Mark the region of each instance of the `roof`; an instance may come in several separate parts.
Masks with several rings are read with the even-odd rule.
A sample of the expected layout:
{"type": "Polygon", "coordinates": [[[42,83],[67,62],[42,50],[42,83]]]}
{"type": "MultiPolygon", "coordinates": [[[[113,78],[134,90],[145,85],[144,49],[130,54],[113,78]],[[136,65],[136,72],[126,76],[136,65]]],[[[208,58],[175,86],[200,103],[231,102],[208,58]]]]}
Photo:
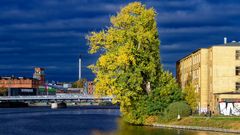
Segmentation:
{"type": "Polygon", "coordinates": [[[0,76],[0,81],[2,79],[7,80],[12,79],[10,80],[16,79],[20,80],[21,79],[25,79],[36,80],[38,79],[26,77],[22,77],[8,76],[3,76],[5,77],[1,76],[3,77],[0,76]]]}
{"type": "Polygon", "coordinates": [[[227,46],[231,47],[235,47],[239,46],[240,48],[240,42],[229,42],[231,43],[223,44],[213,45],[209,47],[205,48],[200,48],[183,57],[176,62],[178,63],[183,59],[191,55],[192,54],[193,54],[202,49],[208,49],[212,47],[217,47],[215,46],[219,47],[222,46],[227,47],[227,46]]]}

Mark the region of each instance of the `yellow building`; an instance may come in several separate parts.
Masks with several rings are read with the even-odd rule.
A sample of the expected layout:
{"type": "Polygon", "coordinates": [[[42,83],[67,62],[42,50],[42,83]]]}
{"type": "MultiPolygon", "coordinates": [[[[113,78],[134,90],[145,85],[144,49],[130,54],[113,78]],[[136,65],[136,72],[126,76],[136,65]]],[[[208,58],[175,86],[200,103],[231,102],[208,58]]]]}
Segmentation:
{"type": "Polygon", "coordinates": [[[233,43],[228,43],[220,45],[213,46],[208,48],[203,48],[199,49],[185,57],[179,60],[176,65],[177,71],[177,79],[181,87],[184,88],[190,81],[195,88],[196,92],[200,94],[199,101],[198,109],[200,113],[205,113],[209,111],[216,113],[220,113],[226,115],[240,115],[240,43],[232,42],[233,43]]]}

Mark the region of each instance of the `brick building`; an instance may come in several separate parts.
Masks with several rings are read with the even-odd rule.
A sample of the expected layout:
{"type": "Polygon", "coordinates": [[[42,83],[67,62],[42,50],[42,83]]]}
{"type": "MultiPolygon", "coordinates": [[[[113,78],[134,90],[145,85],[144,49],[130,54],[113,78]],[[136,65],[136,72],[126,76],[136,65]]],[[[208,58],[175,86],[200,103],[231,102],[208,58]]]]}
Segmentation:
{"type": "Polygon", "coordinates": [[[89,95],[93,95],[93,94],[95,90],[95,86],[93,81],[89,81],[87,82],[88,84],[88,93],[89,95]]]}
{"type": "Polygon", "coordinates": [[[41,68],[37,67],[36,66],[35,71],[33,75],[33,79],[34,78],[38,80],[39,80],[40,85],[44,85],[45,83],[45,75],[44,68],[41,68]]]}
{"type": "Polygon", "coordinates": [[[39,80],[32,78],[16,77],[0,77],[0,87],[6,88],[10,90],[10,93],[8,93],[12,96],[21,95],[35,95],[37,94],[37,90],[40,84],[39,80]]]}
{"type": "Polygon", "coordinates": [[[44,69],[40,68],[35,68],[34,78],[18,77],[0,77],[0,87],[2,87],[8,89],[6,95],[16,96],[19,95],[35,95],[39,92],[38,91],[40,85],[44,85],[45,81],[45,76],[43,74],[44,69]]]}

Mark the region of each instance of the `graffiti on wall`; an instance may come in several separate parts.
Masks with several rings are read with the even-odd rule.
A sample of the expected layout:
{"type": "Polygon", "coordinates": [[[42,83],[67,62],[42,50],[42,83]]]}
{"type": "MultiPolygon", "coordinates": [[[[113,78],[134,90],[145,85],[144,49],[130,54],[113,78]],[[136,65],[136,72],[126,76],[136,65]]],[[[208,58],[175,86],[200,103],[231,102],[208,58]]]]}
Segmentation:
{"type": "Polygon", "coordinates": [[[233,115],[240,116],[240,102],[235,102],[237,103],[231,102],[220,102],[219,105],[220,110],[220,114],[227,115],[233,115]]]}

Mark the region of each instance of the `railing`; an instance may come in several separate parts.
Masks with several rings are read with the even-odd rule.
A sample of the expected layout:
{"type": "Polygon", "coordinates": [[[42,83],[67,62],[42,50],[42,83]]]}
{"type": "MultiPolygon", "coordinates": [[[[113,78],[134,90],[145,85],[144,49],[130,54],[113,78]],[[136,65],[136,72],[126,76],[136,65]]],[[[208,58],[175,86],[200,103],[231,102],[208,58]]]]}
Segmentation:
{"type": "Polygon", "coordinates": [[[69,95],[65,94],[67,95],[50,95],[34,96],[0,96],[0,101],[4,101],[25,100],[25,101],[28,100],[112,100],[112,97],[107,97],[109,96],[103,97],[96,97],[89,95],[72,94],[67,94],[69,95]]]}

